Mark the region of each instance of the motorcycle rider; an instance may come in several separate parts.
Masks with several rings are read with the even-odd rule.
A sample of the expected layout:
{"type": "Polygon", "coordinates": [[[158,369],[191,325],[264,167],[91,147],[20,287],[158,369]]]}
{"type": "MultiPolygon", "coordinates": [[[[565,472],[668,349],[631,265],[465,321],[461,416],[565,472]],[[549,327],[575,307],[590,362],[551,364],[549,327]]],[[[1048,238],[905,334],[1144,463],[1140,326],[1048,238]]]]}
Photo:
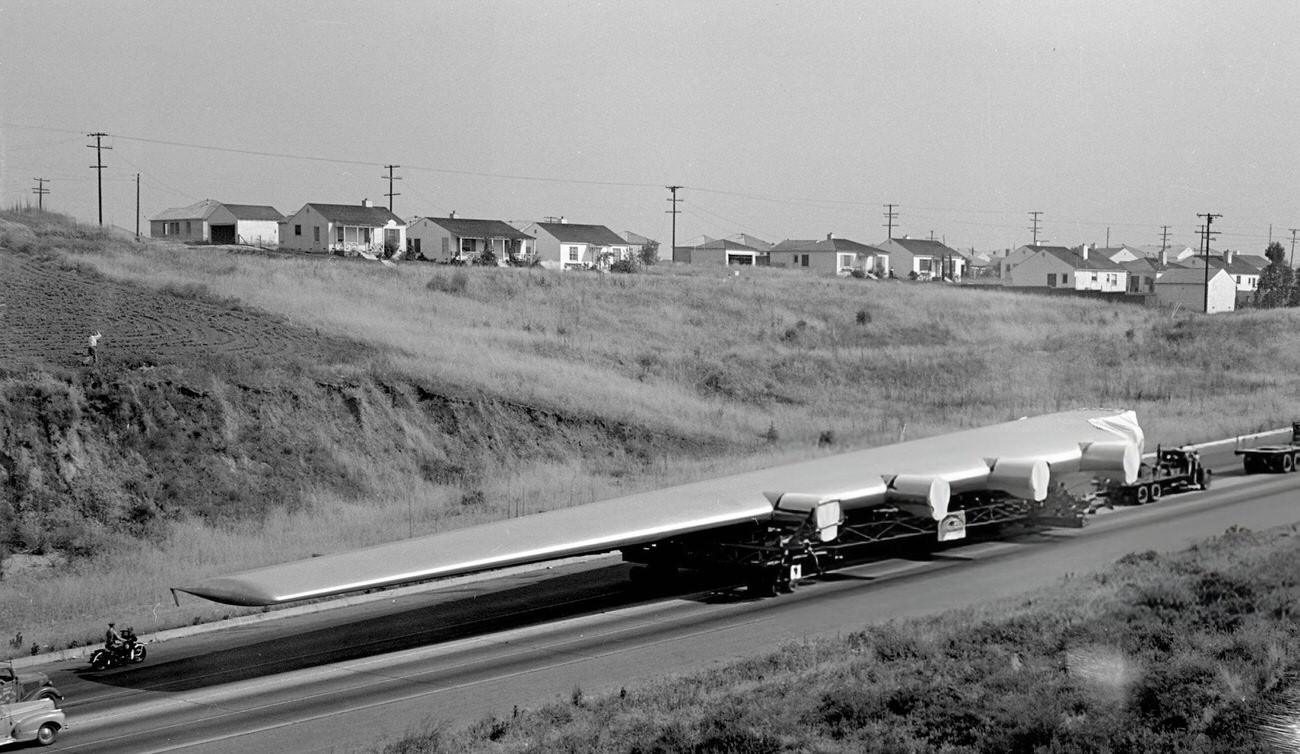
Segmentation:
{"type": "Polygon", "coordinates": [[[115,628],[115,622],[109,622],[105,635],[105,648],[111,652],[116,652],[123,643],[123,639],[121,635],[115,628]]]}

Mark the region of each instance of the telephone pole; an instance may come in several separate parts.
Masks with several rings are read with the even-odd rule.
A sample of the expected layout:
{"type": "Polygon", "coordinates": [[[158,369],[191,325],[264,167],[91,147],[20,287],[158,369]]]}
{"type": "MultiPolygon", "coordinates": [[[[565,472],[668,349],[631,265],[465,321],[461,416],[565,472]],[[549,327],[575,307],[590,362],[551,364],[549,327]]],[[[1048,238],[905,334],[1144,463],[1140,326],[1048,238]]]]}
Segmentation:
{"type": "Polygon", "coordinates": [[[43,210],[43,196],[50,193],[49,189],[45,188],[44,184],[48,182],[49,179],[41,178],[32,179],[38,182],[38,187],[33,188],[33,192],[38,196],[38,209],[43,210]]]}
{"type": "Polygon", "coordinates": [[[135,235],[137,242],[140,237],[140,173],[136,173],[136,222],[135,235]]]}
{"type": "Polygon", "coordinates": [[[1163,225],[1161,233],[1162,242],[1161,245],[1161,250],[1162,254],[1168,249],[1168,237],[1171,226],[1163,225]]]}
{"type": "Polygon", "coordinates": [[[1211,237],[1217,233],[1211,231],[1211,224],[1214,219],[1223,216],[1219,214],[1207,213],[1203,214],[1199,214],[1196,216],[1205,218],[1205,224],[1202,231],[1203,235],[1204,262],[1205,266],[1204,285],[1204,309],[1205,313],[1209,314],[1209,290],[1208,285],[1210,277],[1209,269],[1210,267],[1210,243],[1211,237]]]}
{"type": "Polygon", "coordinates": [[[1288,229],[1292,235],[1291,242],[1291,247],[1290,258],[1288,264],[1289,267],[1294,268],[1294,255],[1296,240],[1296,235],[1300,230],[1295,228],[1288,229]]]}
{"type": "Polygon", "coordinates": [[[391,213],[393,210],[393,197],[401,194],[393,192],[393,182],[396,180],[401,180],[401,177],[394,177],[393,172],[395,169],[400,167],[400,165],[390,165],[383,166],[388,170],[388,176],[380,176],[387,178],[389,185],[389,190],[385,195],[388,199],[388,208],[391,213]]]}
{"type": "Polygon", "coordinates": [[[91,138],[96,138],[96,144],[86,146],[96,149],[96,165],[89,166],[97,171],[98,205],[98,222],[101,228],[103,224],[102,179],[102,171],[106,167],[102,162],[102,150],[111,150],[113,147],[106,147],[102,146],[102,138],[108,135],[106,133],[96,132],[87,135],[91,138]]]}
{"type": "Polygon", "coordinates": [[[1028,229],[1032,232],[1033,245],[1038,246],[1038,235],[1040,224],[1039,216],[1044,213],[1041,211],[1031,211],[1028,213],[1031,217],[1031,225],[1028,229]]]}
{"type": "Polygon", "coordinates": [[[899,205],[895,204],[886,204],[882,206],[886,208],[884,215],[887,221],[886,225],[887,229],[887,241],[892,240],[892,229],[894,226],[894,222],[898,216],[896,209],[899,205]]]}
{"type": "Polygon", "coordinates": [[[666,212],[672,216],[672,235],[671,239],[672,247],[672,259],[677,262],[676,245],[676,222],[677,216],[681,211],[677,209],[677,205],[680,200],[677,197],[677,191],[684,187],[678,185],[671,185],[666,187],[671,193],[671,197],[669,200],[671,209],[666,212]]]}

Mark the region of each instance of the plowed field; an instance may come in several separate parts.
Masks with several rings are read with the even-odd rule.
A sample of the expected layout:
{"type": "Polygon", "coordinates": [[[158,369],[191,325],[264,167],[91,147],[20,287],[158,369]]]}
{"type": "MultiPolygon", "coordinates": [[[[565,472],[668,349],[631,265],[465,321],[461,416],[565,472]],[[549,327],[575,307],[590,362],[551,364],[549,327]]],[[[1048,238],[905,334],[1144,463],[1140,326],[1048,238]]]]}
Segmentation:
{"type": "Polygon", "coordinates": [[[12,369],[37,366],[74,367],[83,365],[88,335],[97,330],[103,334],[99,344],[100,364],[124,366],[184,363],[210,355],[228,355],[243,358],[283,358],[329,363],[351,360],[365,350],[363,346],[316,333],[313,329],[290,325],[272,316],[190,296],[177,296],[122,282],[112,281],[49,256],[33,256],[0,249],[0,367],[12,369]]]}

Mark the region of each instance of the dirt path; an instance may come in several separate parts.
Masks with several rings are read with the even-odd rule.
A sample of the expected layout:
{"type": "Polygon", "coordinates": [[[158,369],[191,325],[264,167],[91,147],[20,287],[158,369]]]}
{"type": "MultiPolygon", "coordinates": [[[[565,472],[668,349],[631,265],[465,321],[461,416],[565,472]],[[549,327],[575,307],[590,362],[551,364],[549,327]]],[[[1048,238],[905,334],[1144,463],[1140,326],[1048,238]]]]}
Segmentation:
{"type": "Polygon", "coordinates": [[[206,355],[230,355],[245,358],[297,358],[322,363],[349,361],[363,353],[365,347],[285,323],[272,316],[193,298],[161,294],[145,287],[110,280],[47,256],[31,256],[0,249],[0,367],[81,366],[90,332],[97,330],[104,334],[99,347],[101,362],[128,365],[184,363],[206,355]]]}

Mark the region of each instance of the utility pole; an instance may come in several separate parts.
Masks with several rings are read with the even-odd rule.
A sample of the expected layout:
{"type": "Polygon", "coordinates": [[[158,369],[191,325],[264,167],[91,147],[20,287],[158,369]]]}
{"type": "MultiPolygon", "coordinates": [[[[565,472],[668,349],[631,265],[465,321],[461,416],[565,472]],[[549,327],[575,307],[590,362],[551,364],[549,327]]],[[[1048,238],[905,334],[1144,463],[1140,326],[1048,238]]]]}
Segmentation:
{"type": "Polygon", "coordinates": [[[1294,268],[1294,255],[1296,240],[1296,235],[1300,230],[1295,228],[1288,229],[1292,235],[1291,242],[1291,248],[1290,257],[1288,265],[1289,267],[1294,268]]]}
{"type": "Polygon", "coordinates": [[[98,222],[101,228],[103,224],[102,179],[102,171],[106,167],[102,162],[102,150],[107,149],[111,151],[112,147],[106,147],[102,146],[102,138],[108,135],[106,133],[96,132],[87,135],[91,138],[96,138],[96,144],[86,146],[96,149],[96,165],[89,166],[97,171],[98,203],[98,222]]]}
{"type": "Polygon", "coordinates": [[[32,179],[38,182],[38,187],[33,188],[33,192],[38,196],[38,209],[43,210],[43,196],[50,193],[49,189],[45,188],[44,184],[48,182],[49,179],[41,178],[32,179]]]}
{"type": "Polygon", "coordinates": [[[1031,211],[1028,213],[1031,217],[1031,225],[1028,229],[1032,232],[1033,245],[1038,246],[1038,235],[1040,224],[1039,216],[1044,213],[1041,211],[1031,211]]]}
{"type": "Polygon", "coordinates": [[[1209,305],[1208,286],[1210,275],[1209,271],[1210,265],[1210,243],[1211,237],[1216,233],[1211,231],[1211,224],[1214,218],[1222,217],[1222,215],[1210,213],[1200,214],[1196,216],[1205,218],[1205,224],[1203,230],[1203,242],[1205,271],[1204,282],[1204,312],[1209,314],[1209,305]]]}
{"type": "Polygon", "coordinates": [[[896,209],[899,205],[895,204],[885,204],[886,211],[884,215],[887,221],[885,227],[887,227],[887,237],[886,241],[892,240],[892,229],[894,226],[894,222],[898,216],[896,209]]]}
{"type": "Polygon", "coordinates": [[[677,191],[684,187],[678,185],[671,185],[666,187],[671,193],[670,203],[671,209],[666,212],[672,216],[672,236],[671,240],[672,246],[672,259],[677,262],[676,249],[676,222],[677,216],[681,211],[677,209],[677,205],[680,200],[677,197],[677,191]]]}
{"type": "Polygon", "coordinates": [[[389,185],[389,191],[385,195],[388,199],[388,208],[391,213],[393,210],[393,197],[401,194],[393,192],[393,182],[396,180],[401,180],[401,177],[394,177],[393,171],[401,166],[392,164],[384,166],[388,171],[388,176],[380,176],[387,178],[389,185]]]}
{"type": "Polygon", "coordinates": [[[137,242],[140,237],[140,173],[136,173],[136,224],[135,235],[137,242]]]}
{"type": "Polygon", "coordinates": [[[1162,254],[1168,249],[1168,237],[1171,226],[1163,225],[1161,235],[1162,240],[1161,249],[1162,254]]]}

